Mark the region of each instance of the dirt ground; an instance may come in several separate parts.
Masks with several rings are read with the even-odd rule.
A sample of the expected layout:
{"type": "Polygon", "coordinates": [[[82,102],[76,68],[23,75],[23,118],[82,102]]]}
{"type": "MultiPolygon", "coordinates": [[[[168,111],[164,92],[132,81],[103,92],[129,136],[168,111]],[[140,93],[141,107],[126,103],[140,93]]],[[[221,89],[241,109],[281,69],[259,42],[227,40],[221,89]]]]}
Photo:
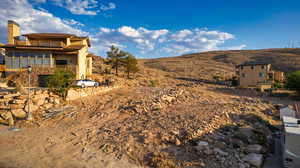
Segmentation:
{"type": "MultiPolygon", "coordinates": [[[[292,103],[290,99],[274,98],[252,91],[242,90],[196,81],[189,81],[167,77],[161,77],[170,83],[155,87],[143,86],[125,87],[95,96],[70,102],[70,106],[76,107],[74,111],[66,111],[60,115],[47,119],[40,117],[40,114],[35,114],[36,120],[32,122],[19,121],[16,126],[20,130],[12,130],[5,126],[0,126],[0,168],[100,168],[111,168],[120,167],[124,168],[145,167],[224,167],[223,163],[200,155],[192,149],[193,143],[201,139],[209,141],[208,137],[214,136],[218,138],[221,127],[242,126],[242,117],[248,115],[256,115],[273,125],[278,125],[279,121],[274,119],[275,111],[274,106],[278,104],[288,104],[292,103]],[[162,158],[171,162],[166,164],[162,162],[162,158]],[[273,114],[266,113],[269,109],[273,110],[273,114]]],[[[234,163],[227,163],[232,167],[240,167],[234,163]]],[[[230,154],[231,149],[223,148],[230,154]]],[[[150,70],[146,72],[152,74],[151,78],[155,78],[150,70]]],[[[216,140],[210,143],[217,143],[216,140]]]]}

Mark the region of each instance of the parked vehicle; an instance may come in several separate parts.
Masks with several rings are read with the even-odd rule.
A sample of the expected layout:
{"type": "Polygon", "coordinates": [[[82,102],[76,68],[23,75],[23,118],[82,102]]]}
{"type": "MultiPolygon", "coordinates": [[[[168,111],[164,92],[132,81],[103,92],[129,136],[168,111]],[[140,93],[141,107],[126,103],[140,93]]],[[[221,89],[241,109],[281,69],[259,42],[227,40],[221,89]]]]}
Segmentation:
{"type": "Polygon", "coordinates": [[[90,87],[94,86],[95,87],[99,86],[99,83],[95,81],[88,79],[85,79],[81,80],[77,80],[75,83],[76,86],[86,87],[90,87]]]}

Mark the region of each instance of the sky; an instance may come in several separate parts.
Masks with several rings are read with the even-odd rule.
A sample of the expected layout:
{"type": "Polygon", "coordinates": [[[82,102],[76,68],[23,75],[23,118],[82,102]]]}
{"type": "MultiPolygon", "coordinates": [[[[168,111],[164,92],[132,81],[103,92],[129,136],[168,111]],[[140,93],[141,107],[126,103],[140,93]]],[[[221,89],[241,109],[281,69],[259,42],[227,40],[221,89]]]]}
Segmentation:
{"type": "Polygon", "coordinates": [[[151,58],[175,56],[191,53],[220,50],[258,49],[269,48],[300,47],[300,0],[0,0],[0,43],[7,43],[7,20],[13,20],[20,24],[22,34],[29,33],[69,33],[81,36],[88,36],[91,40],[92,46],[89,52],[105,57],[107,51],[111,45],[115,45],[123,50],[127,51],[139,58],[151,58]]]}

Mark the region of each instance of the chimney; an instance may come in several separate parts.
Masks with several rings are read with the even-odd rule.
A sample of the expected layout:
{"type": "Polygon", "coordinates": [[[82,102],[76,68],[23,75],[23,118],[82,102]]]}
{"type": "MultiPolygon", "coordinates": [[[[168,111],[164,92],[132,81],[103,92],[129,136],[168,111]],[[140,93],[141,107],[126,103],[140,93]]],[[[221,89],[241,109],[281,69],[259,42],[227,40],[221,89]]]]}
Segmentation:
{"type": "Polygon", "coordinates": [[[8,44],[15,44],[15,37],[21,36],[20,35],[20,28],[19,24],[14,21],[10,20],[8,20],[8,24],[7,26],[8,32],[7,36],[8,40],[8,44]]]}

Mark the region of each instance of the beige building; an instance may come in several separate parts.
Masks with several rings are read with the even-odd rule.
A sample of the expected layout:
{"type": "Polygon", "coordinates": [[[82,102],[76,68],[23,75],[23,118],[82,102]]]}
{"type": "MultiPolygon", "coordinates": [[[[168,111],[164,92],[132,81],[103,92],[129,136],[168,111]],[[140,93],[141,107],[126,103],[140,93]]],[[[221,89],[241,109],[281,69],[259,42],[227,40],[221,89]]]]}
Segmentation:
{"type": "Polygon", "coordinates": [[[249,62],[237,66],[237,74],[239,81],[239,85],[242,87],[256,87],[260,84],[268,84],[273,82],[273,71],[271,71],[271,64],[254,62],[249,62]]]}
{"type": "Polygon", "coordinates": [[[92,75],[92,59],[88,53],[88,49],[91,45],[88,37],[81,37],[71,34],[47,33],[42,33],[20,34],[20,28],[19,24],[13,21],[8,21],[8,31],[7,38],[8,44],[1,46],[6,49],[5,64],[5,72],[7,73],[25,70],[25,68],[29,65],[39,70],[47,68],[54,69],[58,67],[65,68],[69,68],[73,70],[76,75],[76,79],[82,79],[87,78],[92,75]]]}

